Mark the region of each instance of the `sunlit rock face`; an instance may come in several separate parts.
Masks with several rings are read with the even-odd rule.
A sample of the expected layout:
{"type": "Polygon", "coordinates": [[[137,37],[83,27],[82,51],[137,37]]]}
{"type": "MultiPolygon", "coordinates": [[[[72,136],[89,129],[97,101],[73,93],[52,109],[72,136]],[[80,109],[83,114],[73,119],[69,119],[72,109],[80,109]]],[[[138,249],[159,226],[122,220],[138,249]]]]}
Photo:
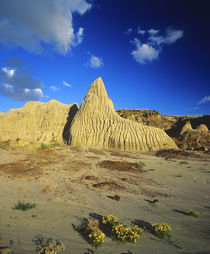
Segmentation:
{"type": "Polygon", "coordinates": [[[76,114],[72,122],[70,129],[70,133],[69,144],[74,146],[79,145],[84,145],[90,147],[125,150],[130,151],[154,151],[162,149],[170,149],[172,148],[177,149],[177,147],[173,140],[162,130],[158,128],[148,126],[125,119],[121,118],[115,111],[111,100],[107,95],[105,87],[101,78],[100,77],[93,82],[89,89],[79,110],[76,114]]]}
{"type": "Polygon", "coordinates": [[[44,142],[45,143],[53,142],[65,143],[69,138],[69,127],[74,116],[78,109],[77,104],[66,105],[54,100],[45,103],[34,101],[27,102],[22,108],[9,110],[6,114],[0,114],[0,142],[6,142],[11,145],[19,144],[38,143],[44,142]]]}

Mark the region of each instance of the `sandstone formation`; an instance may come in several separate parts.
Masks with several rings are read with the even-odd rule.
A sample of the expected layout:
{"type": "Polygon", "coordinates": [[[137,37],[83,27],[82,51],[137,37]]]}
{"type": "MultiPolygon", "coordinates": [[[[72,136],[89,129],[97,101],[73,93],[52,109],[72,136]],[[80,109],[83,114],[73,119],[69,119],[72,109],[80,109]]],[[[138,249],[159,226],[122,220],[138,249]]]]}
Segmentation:
{"type": "Polygon", "coordinates": [[[201,124],[197,126],[196,129],[197,130],[199,131],[208,133],[209,132],[208,128],[205,124],[201,124]]]}
{"type": "Polygon", "coordinates": [[[205,132],[197,130],[192,129],[191,131],[184,132],[179,138],[180,143],[179,147],[182,149],[187,150],[195,150],[206,151],[210,151],[210,134],[207,132],[205,132]]]}
{"type": "Polygon", "coordinates": [[[192,126],[190,121],[186,121],[186,122],[181,131],[180,135],[181,135],[186,132],[188,132],[192,130],[192,126]]]}
{"type": "Polygon", "coordinates": [[[5,142],[9,145],[22,145],[30,143],[42,143],[57,142],[62,143],[69,139],[69,127],[71,123],[73,117],[78,109],[77,104],[66,105],[54,100],[45,103],[34,101],[27,102],[22,108],[9,110],[6,114],[0,114],[0,142],[5,142]]]}
{"type": "Polygon", "coordinates": [[[173,140],[162,130],[155,127],[151,127],[125,119],[121,118],[114,110],[113,104],[111,100],[107,95],[102,79],[98,78],[90,87],[80,108],[73,120],[70,129],[70,133],[69,144],[73,146],[78,145],[82,145],[99,148],[117,149],[131,151],[144,151],[166,149],[170,149],[172,148],[177,149],[177,147],[173,140]]]}

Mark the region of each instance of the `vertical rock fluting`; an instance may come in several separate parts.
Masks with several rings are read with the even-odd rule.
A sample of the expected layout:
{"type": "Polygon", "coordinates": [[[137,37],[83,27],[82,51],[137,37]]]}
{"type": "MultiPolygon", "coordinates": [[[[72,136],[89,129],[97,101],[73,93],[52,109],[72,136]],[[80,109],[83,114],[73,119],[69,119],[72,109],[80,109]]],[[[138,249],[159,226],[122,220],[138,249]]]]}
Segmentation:
{"type": "Polygon", "coordinates": [[[22,145],[33,142],[34,143],[38,143],[42,142],[46,143],[54,141],[61,143],[66,142],[69,137],[69,129],[67,125],[71,122],[78,109],[77,104],[66,105],[54,100],[45,103],[34,101],[30,101],[25,104],[22,108],[9,110],[7,113],[0,115],[0,142],[10,141],[10,144],[18,145],[21,143],[22,145]]]}
{"type": "Polygon", "coordinates": [[[177,149],[177,147],[173,140],[162,130],[158,128],[146,126],[120,117],[115,111],[111,100],[107,95],[102,79],[100,77],[95,81],[93,82],[89,89],[79,110],[73,120],[70,129],[69,144],[73,146],[80,145],[84,145],[90,147],[125,150],[130,151],[154,151],[162,149],[170,149],[172,148],[177,149]]]}

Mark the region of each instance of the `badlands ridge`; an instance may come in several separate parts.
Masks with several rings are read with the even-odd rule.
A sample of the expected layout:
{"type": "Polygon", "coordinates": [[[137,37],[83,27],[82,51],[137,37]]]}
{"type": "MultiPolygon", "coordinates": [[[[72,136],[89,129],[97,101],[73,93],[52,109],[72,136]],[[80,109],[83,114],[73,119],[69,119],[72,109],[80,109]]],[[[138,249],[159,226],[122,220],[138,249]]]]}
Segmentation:
{"type": "MultiPolygon", "coordinates": [[[[21,146],[42,143],[58,142],[67,144],[73,146],[82,146],[93,147],[101,149],[116,149],[130,151],[155,151],[163,149],[177,149],[177,146],[172,138],[168,136],[164,130],[153,126],[146,126],[143,121],[144,117],[140,117],[141,121],[139,122],[134,119],[129,120],[129,117],[125,117],[126,114],[120,110],[116,113],[111,100],[108,96],[102,80],[100,77],[92,83],[79,109],[77,103],[66,105],[54,100],[44,103],[34,101],[28,102],[21,109],[11,109],[5,114],[0,111],[0,141],[10,146],[21,146]]],[[[161,120],[158,111],[152,119],[156,123],[161,120]]],[[[163,124],[168,123],[166,120],[163,124]]],[[[208,127],[206,131],[208,134],[208,127]]]]}

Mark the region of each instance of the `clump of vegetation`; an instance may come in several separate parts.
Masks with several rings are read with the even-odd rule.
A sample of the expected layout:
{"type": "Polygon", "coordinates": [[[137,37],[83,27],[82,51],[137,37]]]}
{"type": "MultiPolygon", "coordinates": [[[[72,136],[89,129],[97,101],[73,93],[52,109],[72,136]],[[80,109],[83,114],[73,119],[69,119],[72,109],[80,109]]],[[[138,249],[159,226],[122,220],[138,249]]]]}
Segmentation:
{"type": "Polygon", "coordinates": [[[4,150],[8,150],[9,149],[7,145],[3,143],[0,143],[0,149],[4,150]]]}
{"type": "Polygon", "coordinates": [[[136,243],[138,237],[139,238],[143,233],[143,229],[137,227],[139,226],[135,225],[133,229],[130,228],[123,225],[124,224],[119,223],[119,224],[113,227],[112,230],[112,239],[117,241],[126,242],[136,243]]]}
{"type": "Polygon", "coordinates": [[[144,162],[140,161],[139,161],[135,163],[137,164],[137,165],[141,167],[147,166],[146,165],[144,162]]]}
{"type": "Polygon", "coordinates": [[[170,225],[165,222],[159,222],[161,223],[156,223],[152,224],[152,233],[158,237],[162,239],[163,238],[166,236],[170,237],[171,235],[171,233],[172,229],[170,225]]]}
{"type": "Polygon", "coordinates": [[[99,226],[99,222],[96,220],[91,219],[89,220],[84,220],[82,224],[80,226],[76,227],[76,231],[78,231],[92,246],[96,249],[99,247],[101,247],[104,241],[105,235],[100,229],[99,226]]]}
{"type": "Polygon", "coordinates": [[[180,173],[175,176],[177,177],[182,177],[184,176],[180,173]]]}
{"type": "Polygon", "coordinates": [[[101,232],[94,232],[92,233],[91,233],[88,235],[90,244],[97,249],[98,247],[102,247],[101,246],[104,241],[105,234],[101,232]]]}
{"type": "Polygon", "coordinates": [[[122,242],[127,242],[136,243],[138,237],[139,239],[143,234],[143,229],[138,227],[136,224],[133,229],[124,225],[118,222],[118,218],[116,216],[112,215],[109,215],[102,218],[102,222],[108,235],[114,240],[122,242]]]}
{"type": "Polygon", "coordinates": [[[48,144],[42,143],[38,149],[39,150],[43,150],[52,149],[56,147],[60,147],[61,145],[61,144],[57,142],[55,142],[48,144]]]}
{"type": "Polygon", "coordinates": [[[37,205],[34,203],[22,201],[19,200],[17,204],[13,207],[11,208],[18,210],[26,211],[30,209],[35,208],[37,205]]]}
{"type": "Polygon", "coordinates": [[[65,249],[65,247],[63,243],[58,240],[54,240],[50,238],[45,238],[41,235],[37,234],[32,240],[36,246],[36,250],[38,253],[39,254],[58,254],[56,253],[60,252],[65,249]]]}
{"type": "Polygon", "coordinates": [[[187,209],[185,213],[187,214],[185,215],[197,217],[200,215],[200,212],[196,210],[191,209],[187,209]]]}

